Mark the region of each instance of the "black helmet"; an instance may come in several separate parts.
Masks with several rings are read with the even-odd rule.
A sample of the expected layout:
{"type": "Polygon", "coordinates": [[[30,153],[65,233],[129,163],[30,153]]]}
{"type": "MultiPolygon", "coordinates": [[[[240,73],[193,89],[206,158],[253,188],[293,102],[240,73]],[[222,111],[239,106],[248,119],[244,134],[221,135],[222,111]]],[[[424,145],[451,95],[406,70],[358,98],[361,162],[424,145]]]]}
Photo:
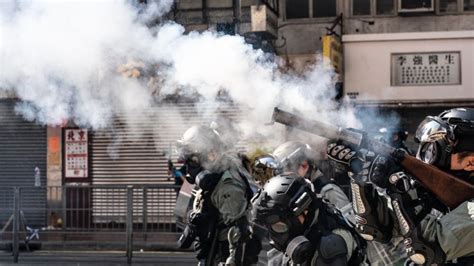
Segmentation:
{"type": "Polygon", "coordinates": [[[189,183],[194,183],[194,180],[198,173],[203,169],[203,165],[207,162],[207,155],[212,151],[220,153],[225,150],[225,146],[218,132],[212,129],[211,127],[199,125],[200,126],[193,126],[186,130],[181,139],[177,141],[177,146],[179,159],[185,163],[187,172],[192,178],[187,178],[189,183]]]}
{"type": "Polygon", "coordinates": [[[444,120],[454,119],[452,121],[460,120],[469,121],[474,124],[474,108],[453,108],[455,109],[445,110],[438,116],[444,120]]]}
{"type": "Polygon", "coordinates": [[[287,171],[295,172],[302,161],[307,160],[311,168],[308,172],[307,177],[311,176],[312,172],[314,168],[315,161],[318,156],[316,152],[313,150],[309,144],[307,144],[295,141],[290,141],[280,145],[273,151],[272,155],[279,161],[280,167],[287,171]]]}
{"type": "Polygon", "coordinates": [[[257,193],[252,200],[253,207],[252,211],[254,218],[257,222],[266,226],[269,231],[272,245],[280,251],[285,251],[287,244],[296,236],[303,235],[312,223],[315,215],[315,210],[320,207],[321,200],[317,197],[312,184],[307,180],[294,174],[282,174],[272,178],[265,184],[264,188],[257,193]],[[302,224],[299,216],[304,215],[304,221],[302,224]]]}
{"type": "Polygon", "coordinates": [[[423,161],[446,169],[450,168],[451,154],[467,151],[474,152],[474,108],[455,108],[443,112],[438,116],[427,116],[419,125],[415,135],[415,140],[420,143],[416,157],[423,161]]]}

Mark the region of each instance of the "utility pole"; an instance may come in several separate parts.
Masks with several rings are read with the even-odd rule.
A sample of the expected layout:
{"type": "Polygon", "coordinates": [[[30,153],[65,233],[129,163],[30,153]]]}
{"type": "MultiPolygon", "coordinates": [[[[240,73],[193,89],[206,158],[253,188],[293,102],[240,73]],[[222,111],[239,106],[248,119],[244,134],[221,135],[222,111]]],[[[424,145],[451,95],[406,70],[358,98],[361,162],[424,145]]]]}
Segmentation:
{"type": "Polygon", "coordinates": [[[240,34],[240,30],[241,14],[241,0],[233,0],[233,17],[235,28],[235,34],[240,34]]]}

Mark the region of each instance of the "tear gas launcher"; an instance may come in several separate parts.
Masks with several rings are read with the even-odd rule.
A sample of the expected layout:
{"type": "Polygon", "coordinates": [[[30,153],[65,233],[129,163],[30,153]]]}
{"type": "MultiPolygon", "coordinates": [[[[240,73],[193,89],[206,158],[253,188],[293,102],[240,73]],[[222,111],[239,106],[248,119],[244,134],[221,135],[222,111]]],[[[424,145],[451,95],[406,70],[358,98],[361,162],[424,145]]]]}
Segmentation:
{"type": "Polygon", "coordinates": [[[357,131],[335,126],[287,112],[275,107],[274,110],[272,120],[279,123],[330,139],[337,139],[358,147],[367,149],[381,155],[390,156],[400,164],[406,173],[410,174],[420,184],[426,189],[435,195],[437,199],[448,207],[453,208],[468,200],[474,198],[474,185],[456,177],[420,160],[375,139],[367,137],[366,133],[361,131],[357,131]]]}

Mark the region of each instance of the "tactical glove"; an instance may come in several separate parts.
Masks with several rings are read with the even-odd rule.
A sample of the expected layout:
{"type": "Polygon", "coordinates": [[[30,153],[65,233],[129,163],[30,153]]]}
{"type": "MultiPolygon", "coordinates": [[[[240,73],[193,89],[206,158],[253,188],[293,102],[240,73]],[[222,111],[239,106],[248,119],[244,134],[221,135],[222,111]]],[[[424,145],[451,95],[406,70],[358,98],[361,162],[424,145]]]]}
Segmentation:
{"type": "Polygon", "coordinates": [[[327,153],[328,157],[333,164],[333,165],[339,169],[347,171],[351,169],[351,162],[358,157],[356,157],[357,151],[349,146],[339,143],[329,143],[327,149],[327,153]]]}
{"type": "Polygon", "coordinates": [[[389,185],[389,178],[393,173],[398,172],[402,170],[400,166],[398,166],[392,158],[376,154],[371,151],[368,151],[363,149],[358,152],[358,158],[361,162],[360,165],[353,164],[351,168],[357,175],[358,179],[365,182],[369,181],[381,188],[387,189],[389,185]]]}
{"type": "MultiPolygon", "coordinates": [[[[375,188],[369,181],[375,178],[378,178],[383,175],[385,165],[382,157],[377,158],[374,153],[366,150],[362,150],[357,152],[352,148],[342,144],[332,143],[328,145],[328,157],[333,161],[346,168],[351,178],[351,183],[352,201],[356,222],[356,230],[367,240],[376,240],[384,242],[388,241],[391,237],[393,220],[389,213],[385,200],[379,196],[375,188]]],[[[376,182],[384,185],[382,182],[376,182]]]]}

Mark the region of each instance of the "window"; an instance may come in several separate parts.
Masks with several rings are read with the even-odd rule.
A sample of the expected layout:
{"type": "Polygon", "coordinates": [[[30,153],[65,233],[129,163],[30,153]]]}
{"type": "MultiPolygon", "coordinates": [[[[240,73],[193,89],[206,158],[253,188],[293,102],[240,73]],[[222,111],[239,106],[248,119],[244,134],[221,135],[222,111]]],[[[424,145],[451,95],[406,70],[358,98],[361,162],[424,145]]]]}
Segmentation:
{"type": "Polygon", "coordinates": [[[307,0],[286,0],[286,16],[288,19],[303,18],[308,18],[309,16],[309,1],[307,0]]]}
{"type": "Polygon", "coordinates": [[[395,0],[352,0],[352,16],[360,16],[381,15],[395,15],[395,0]]]}
{"type": "Polygon", "coordinates": [[[469,12],[473,12],[474,10],[474,0],[438,0],[439,2],[439,12],[442,13],[456,13],[469,12]]]}
{"type": "Polygon", "coordinates": [[[464,6],[463,10],[466,11],[474,11],[474,0],[464,0],[464,6]]]}
{"type": "Polygon", "coordinates": [[[353,14],[354,16],[363,15],[371,15],[371,5],[370,0],[353,0],[353,14]]]}
{"type": "Polygon", "coordinates": [[[432,1],[430,0],[403,0],[405,1],[401,1],[401,9],[411,9],[428,8],[432,8],[432,1]]]}
{"type": "Polygon", "coordinates": [[[336,0],[314,0],[313,7],[313,17],[335,17],[336,15],[336,0]]]}
{"type": "Polygon", "coordinates": [[[457,4],[458,0],[439,0],[439,12],[444,13],[448,13],[457,12],[458,10],[458,8],[457,4]]]}
{"type": "Polygon", "coordinates": [[[377,0],[376,3],[376,14],[379,15],[387,15],[394,14],[395,8],[394,1],[392,0],[377,0]]]}
{"type": "Polygon", "coordinates": [[[307,18],[333,17],[337,16],[337,12],[336,5],[337,0],[286,0],[286,19],[307,18]]]}

